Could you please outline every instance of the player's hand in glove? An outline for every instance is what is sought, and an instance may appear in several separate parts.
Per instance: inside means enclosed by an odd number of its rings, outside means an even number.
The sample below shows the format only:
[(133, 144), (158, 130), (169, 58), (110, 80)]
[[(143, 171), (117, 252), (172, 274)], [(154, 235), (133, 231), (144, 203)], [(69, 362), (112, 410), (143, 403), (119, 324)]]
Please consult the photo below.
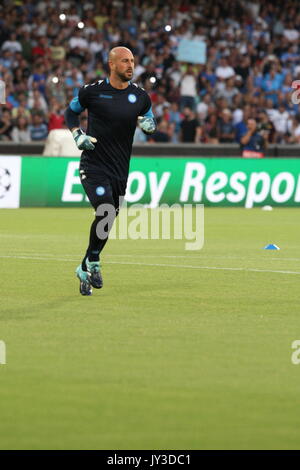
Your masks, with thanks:
[(155, 132), (156, 128), (156, 126), (155, 119), (154, 119), (150, 117), (139, 116), (138, 118), (138, 122), (143, 132), (147, 134), (151, 134)]
[(93, 150), (95, 147), (94, 143), (96, 143), (97, 139), (93, 137), (86, 135), (81, 129), (77, 128), (72, 131), (72, 134), (78, 149), (83, 150)]

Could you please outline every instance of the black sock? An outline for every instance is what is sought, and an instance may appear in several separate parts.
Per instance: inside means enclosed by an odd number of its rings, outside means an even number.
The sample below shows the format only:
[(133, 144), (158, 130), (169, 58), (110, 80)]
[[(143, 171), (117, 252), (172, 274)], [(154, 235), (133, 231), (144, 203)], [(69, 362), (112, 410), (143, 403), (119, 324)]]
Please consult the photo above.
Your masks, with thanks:
[(96, 231), (98, 222), (100, 221), (102, 217), (99, 217), (97, 215), (91, 226), (90, 231), (89, 245), (86, 253), (85, 256), (82, 261), (82, 267), (83, 271), (87, 271), (86, 260), (89, 259), (89, 261), (99, 261), (101, 251), (102, 251), (108, 239), (108, 232), (106, 238), (100, 239), (97, 235)]
[(87, 271), (86, 260), (88, 256), (86, 255), (88, 254), (86, 254), (83, 259), (81, 264), (82, 270), (86, 272)]

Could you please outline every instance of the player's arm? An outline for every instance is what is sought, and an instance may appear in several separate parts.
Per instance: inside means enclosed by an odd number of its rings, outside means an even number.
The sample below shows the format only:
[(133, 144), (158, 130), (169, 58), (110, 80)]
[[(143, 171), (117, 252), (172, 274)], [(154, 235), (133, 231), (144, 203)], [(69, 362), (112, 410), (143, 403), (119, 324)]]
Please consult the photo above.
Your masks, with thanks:
[(68, 107), (65, 112), (65, 120), (68, 127), (72, 133), (74, 139), (77, 146), (81, 150), (92, 150), (95, 148), (94, 143), (96, 143), (97, 139), (93, 137), (87, 135), (81, 130), (79, 120), (79, 116), (85, 108), (81, 103), (80, 98), (75, 96)]
[(142, 130), (146, 135), (150, 135), (154, 133), (155, 132), (157, 128), (157, 124), (152, 110), (151, 101), (148, 95), (146, 95), (146, 101), (144, 109), (146, 109), (146, 112), (142, 111), (141, 115), (139, 116), (138, 117), (138, 121), (139, 125)]

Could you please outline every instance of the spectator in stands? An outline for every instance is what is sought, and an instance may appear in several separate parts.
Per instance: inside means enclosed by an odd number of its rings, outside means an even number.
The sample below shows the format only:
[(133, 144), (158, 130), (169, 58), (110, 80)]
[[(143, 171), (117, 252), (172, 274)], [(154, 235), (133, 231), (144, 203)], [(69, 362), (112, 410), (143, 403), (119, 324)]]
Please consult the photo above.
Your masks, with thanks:
[(246, 82), (251, 72), (251, 62), (249, 56), (245, 54), (243, 54), (240, 61), (237, 65), (234, 70), (235, 70), (236, 76), (239, 76), (241, 80), (241, 81)]
[(11, 139), (11, 132), (13, 127), (12, 125), (12, 121), (11, 116), (9, 110), (5, 109), (4, 109), (0, 118), (0, 140), (2, 140), (6, 141)]
[(220, 121), (218, 125), (218, 132), (219, 142), (222, 143), (234, 143), (235, 131), (232, 121), (232, 115), (229, 109), (224, 109), (221, 114), (221, 118)]
[(225, 80), (234, 76), (235, 74), (233, 67), (228, 64), (228, 60), (224, 57), (221, 57), (218, 67), (216, 69), (216, 77), (221, 80)]
[(212, 113), (208, 115), (207, 119), (206, 119), (202, 129), (202, 142), (205, 143), (214, 144), (218, 144), (219, 142), (219, 138), (218, 121), (217, 114), (213, 111)]
[(248, 104), (243, 107), (242, 112), (242, 120), (237, 123), (235, 127), (236, 135), (235, 139), (239, 144), (241, 138), (247, 131), (247, 124), (248, 120), (251, 116), (251, 108)]
[(36, 89), (30, 92), (29, 91), (29, 96), (27, 106), (30, 111), (35, 110), (39, 111), (44, 115), (46, 115), (48, 111), (48, 106), (46, 101), (44, 97), (40, 92), (40, 91)]
[(44, 65), (40, 62), (39, 61), (35, 67), (34, 66), (33, 72), (29, 78), (28, 81), (28, 88), (31, 89), (33, 87), (39, 91), (44, 94), (45, 92), (46, 74)]
[(64, 128), (64, 109), (61, 103), (60, 103), (54, 99), (52, 103), (51, 109), (48, 116), (48, 132), (55, 129), (60, 129)]
[(152, 63), (148, 63), (145, 68), (144, 72), (141, 73), (140, 78), (142, 84), (145, 85), (146, 81), (149, 80), (151, 84), (155, 84), (157, 81), (157, 77), (155, 67), (156, 66)]
[(285, 27), (283, 31), (283, 36), (291, 43), (295, 43), (299, 38), (299, 32), (297, 28), (295, 28), (293, 21), (288, 21), (285, 23)]
[[(97, 1), (83, 4), (70, 0), (62, 3), (61, 9), (66, 15), (66, 20), (60, 20), (55, 2), (13, 2), (8, 0), (0, 18), (0, 77), (7, 85), (7, 108), (11, 109), (14, 119), (24, 111), (23, 93), (31, 99), (33, 92), (38, 90), (46, 101), (42, 106), (45, 123), (50, 117), (46, 109), (54, 98), (64, 106), (76, 95), (82, 83), (91, 83), (107, 76), (107, 53), (114, 45), (123, 44), (133, 50), (136, 58), (135, 81), (147, 90), (162, 117), (160, 94), (167, 103), (178, 103), (181, 110), (187, 106), (196, 111), (201, 124), (209, 131), (202, 134), (203, 142), (218, 142), (216, 120), (220, 125), (222, 118), (222, 110), (231, 108), (233, 125), (238, 127), (237, 140), (241, 137), (241, 130), (245, 131), (248, 117), (257, 117), (259, 109), (266, 109), (278, 133), (277, 141), (284, 143), (296, 142), (295, 134), (298, 106), (290, 103), (291, 83), (300, 77), (299, 55), (300, 51), (299, 17), (300, 13), (300, 3), (293, 0), (286, 0), (283, 9), (280, 0), (254, 0), (250, 2), (238, 0), (207, 2), (203, 0), (179, 2), (164, 0), (163, 4), (136, 0), (128, 7), (128, 2)], [(176, 59), (179, 43), (182, 38), (203, 40), (206, 44), (207, 56), (205, 65), (180, 64)], [(168, 132), (175, 132), (170, 141), (176, 141), (178, 124), (169, 121)], [(78, 29), (78, 21), (84, 22), (84, 28)], [(285, 133), (283, 129), (288, 121), (289, 132)], [(166, 24), (171, 25), (171, 31), (165, 31)], [(37, 104), (37, 99), (33, 110), (38, 113)], [(220, 120), (215, 114), (216, 107)]]
[(42, 36), (38, 38), (37, 43), (32, 49), (32, 51), (31, 51), (33, 59), (41, 57), (50, 57), (52, 53), (50, 48), (48, 46), (48, 38), (44, 36)]
[(170, 104), (166, 101), (164, 95), (160, 93), (157, 96), (157, 100), (155, 106), (155, 115), (158, 120), (163, 117), (164, 111), (167, 108), (169, 108)]
[(186, 71), (183, 76), (181, 80), (180, 89), (180, 96), (181, 94), (180, 103), (180, 109), (183, 110), (183, 108), (188, 107), (192, 110), (195, 111), (197, 92), (197, 83), (196, 76), (194, 72), (193, 66), (192, 64), (188, 64)]
[(282, 103), (281, 103), (276, 113), (273, 117), (273, 124), (275, 128), (276, 134), (276, 142), (279, 143), (284, 143), (288, 136), (289, 129), (290, 117), (288, 112), (285, 108), (284, 104)]
[(27, 101), (26, 97), (20, 97), (19, 100), (19, 106), (17, 107), (12, 108), (11, 113), (12, 119), (16, 119), (20, 116), (26, 117), (25, 118), (29, 121), (31, 118), (31, 114), (27, 106)]
[(179, 143), (179, 134), (175, 132), (175, 127), (176, 127), (175, 123), (173, 123), (169, 122), (168, 125), (167, 133), (169, 137), (169, 142), (176, 144)]
[(293, 144), (300, 144), (300, 114), (296, 114), (298, 115), (292, 117), (291, 122), (291, 123), (289, 126), (289, 134), (288, 143)]
[(164, 120), (162, 120), (159, 124), (156, 132), (150, 136), (149, 135), (148, 141), (151, 142), (162, 143), (166, 143), (170, 141), (170, 138), (168, 132), (168, 122)]
[(87, 40), (83, 37), (82, 36), (80, 29), (76, 29), (74, 32), (72, 37), (70, 38), (69, 43), (70, 48), (74, 50), (75, 49), (84, 50), (84, 51), (88, 49), (88, 44)]
[(276, 141), (277, 136), (276, 135), (276, 131), (274, 126), (266, 111), (262, 109), (263, 110), (259, 110), (258, 115), (258, 122), (257, 122), (259, 130), (264, 131), (264, 135), (268, 143), (275, 143)]
[(168, 85), (167, 95), (167, 99), (169, 103), (175, 103), (179, 104), (180, 100), (180, 92), (179, 87), (176, 86), (175, 81), (171, 78), (169, 78)]
[(246, 132), (242, 135), (240, 139), (241, 153), (242, 157), (247, 158), (260, 158), (264, 157), (265, 151), (267, 145), (268, 135), (268, 131), (264, 130), (262, 132), (258, 132), (257, 123), (255, 119), (251, 118), (247, 120), (247, 127)]
[(7, 82), (6, 85), (6, 101), (7, 107), (11, 108), (10, 109), (14, 107), (18, 107), (19, 105), (19, 103), (18, 98), (16, 93), (14, 93), (14, 89), (13, 85), (9, 82)]
[(243, 120), (243, 116), (242, 103), (243, 99), (241, 94), (237, 94), (233, 99), (232, 105), (233, 113), (232, 112), (233, 125), (235, 126)]
[[(54, 98), (59, 102), (63, 104), (66, 102), (67, 94), (67, 89), (65, 84), (64, 75), (62, 70), (60, 66), (56, 66), (53, 71), (53, 73), (48, 76), (46, 84), (46, 96), (48, 101)], [(66, 66), (67, 70), (65, 73), (71, 73), (67, 67), (71, 66), (71, 70), (73, 69), (72, 64), (68, 63)], [(70, 96), (71, 100), (74, 96), (73, 91), (72, 89)]]
[(167, 73), (171, 80), (172, 79), (173, 81), (175, 86), (178, 87), (179, 87), (181, 81), (182, 75), (182, 71), (181, 71), (179, 62), (175, 61), (174, 61), (172, 65), (168, 70)]
[(277, 103), (277, 93), (280, 89), (282, 85), (284, 78), (283, 74), (276, 71), (275, 67), (271, 67), (270, 72), (266, 74), (263, 80), (262, 84), (262, 88), (266, 93), (266, 97), (270, 98), (275, 106)]
[(11, 34), (9, 40), (7, 40), (3, 43), (1, 48), (3, 52), (4, 51), (10, 51), (11, 53), (20, 52), (22, 51), (22, 47), (21, 43), (17, 40), (17, 36), (14, 32), (12, 33)]
[(54, 38), (51, 46), (50, 47), (50, 51), (51, 55), (50, 56), (53, 61), (62, 61), (64, 60), (66, 55), (66, 51), (63, 43), (63, 39), (55, 38)]
[(15, 125), (14, 125), (11, 133), (12, 141), (16, 142), (17, 143), (30, 142), (31, 138), (31, 135), (29, 129), (28, 122), (26, 118), (22, 116), (19, 116), (16, 121)]
[[(139, 81), (139, 80), (141, 76), (143, 72), (144, 74), (145, 68), (144, 66), (140, 64), (139, 56), (136, 56), (135, 59), (135, 67), (133, 76), (133, 80), (134, 82)], [(114, 42), (116, 41), (111, 41)]]
[(174, 125), (174, 132), (176, 136), (176, 141), (178, 140), (178, 136), (180, 131), (182, 116), (179, 110), (178, 104), (175, 102), (173, 102), (169, 110), (169, 123)]
[(45, 140), (48, 134), (48, 130), (46, 125), (43, 121), (42, 117), (38, 114), (34, 114), (32, 118), (32, 123), (33, 124), (29, 125), (29, 129), (31, 140), (36, 141)]
[(180, 138), (181, 142), (186, 143), (199, 143), (201, 138), (202, 131), (201, 130), (200, 124), (195, 114), (190, 107), (184, 107), (183, 114), (184, 118), (181, 123), (181, 127)]
[(80, 88), (84, 85), (83, 76), (83, 74), (75, 69), (72, 69), (71, 74), (65, 78), (65, 84), (66, 90), (72, 90), (73, 96), (77, 96)]
[(208, 113), (209, 106), (212, 102), (212, 99), (211, 95), (207, 93), (207, 94), (204, 95), (202, 99), (197, 105), (197, 115), (200, 122), (204, 122), (207, 117)]
[(13, 64), (13, 54), (10, 50), (6, 50), (2, 52), (0, 56), (0, 64), (8, 70), (9, 70), (12, 68)]
[(22, 51), (22, 57), (28, 61), (30, 61), (32, 58), (32, 42), (31, 35), (29, 31), (23, 31), (21, 36), (20, 39), (20, 43)]
[(232, 106), (234, 97), (239, 93), (238, 89), (235, 86), (235, 82), (233, 77), (226, 79), (225, 87), (219, 91), (218, 95), (216, 96), (223, 98), (227, 101), (227, 106), (230, 107)]

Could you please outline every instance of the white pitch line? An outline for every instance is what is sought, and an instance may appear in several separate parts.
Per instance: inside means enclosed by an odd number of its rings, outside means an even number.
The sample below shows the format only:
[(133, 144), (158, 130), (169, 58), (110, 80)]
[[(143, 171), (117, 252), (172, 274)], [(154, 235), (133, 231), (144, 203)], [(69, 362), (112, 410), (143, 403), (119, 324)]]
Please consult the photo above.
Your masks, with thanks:
[(78, 258), (74, 259), (68, 258), (58, 258), (50, 257), (34, 256), (30, 256), (24, 255), (25, 256), (13, 255), (0, 255), (0, 258), (4, 258), (21, 259), (37, 260), (54, 261), (69, 261), (74, 262), (78, 261)]
[[(133, 254), (111, 254), (107, 253), (109, 254), (105, 254), (105, 257), (131, 257), (135, 258), (138, 256), (141, 258), (183, 258), (187, 260), (192, 259), (197, 259), (201, 261), (203, 259), (227, 259), (246, 260), (250, 260), (261, 261), (262, 258), (258, 255), (257, 257), (232, 256), (204, 255), (193, 256), (181, 255), (163, 255), (158, 253), (153, 255)], [(272, 257), (268, 257), (266, 253), (264, 260), (287, 261), (300, 261), (300, 258), (286, 258), (278, 256), (277, 258)], [(36, 253), (36, 256), (49, 257), (58, 256), (52, 253)], [(82, 253), (66, 254), (65, 252), (64, 256), (69, 257), (82, 257)], [(24, 256), (31, 255), (35, 256), (35, 254), (31, 252), (23, 252), (19, 256)]]
[(202, 266), (184, 265), (167, 264), (141, 263), (121, 262), (117, 262), (109, 261), (111, 262), (105, 262), (109, 264), (136, 265), (149, 266), (168, 267), (187, 268), (196, 269), (219, 270), (241, 271), (250, 272), (257, 272), (274, 273), (289, 274), (293, 274), (300, 275), (300, 272), (294, 271), (272, 270), (267, 270), (252, 268), (225, 267)]
[[(247, 260), (251, 260), (260, 261), (261, 259), (259, 256), (255, 257), (250, 257), (228, 256), (224, 256), (212, 255), (208, 256), (204, 255), (193, 256), (181, 255), (164, 255), (159, 254), (155, 255), (138, 255), (144, 258), (152, 258), (156, 257), (163, 258), (185, 258), (186, 260), (191, 259), (199, 259), (197, 260), (206, 259), (226, 259)], [(263, 259), (279, 261), (281, 260), (288, 261), (300, 261), (300, 258), (285, 258), (281, 257), (273, 258), (267, 256)], [(121, 257), (136, 257), (136, 255), (130, 254), (106, 254), (106, 256)]]
[[(130, 265), (139, 266), (162, 267), (188, 269), (213, 270), (238, 271), (251, 272), (256, 272), (282, 274), (289, 274), (300, 275), (300, 272), (295, 271), (273, 270), (268, 270), (253, 268), (226, 267), (205, 266), (183, 265), (174, 264), (152, 263), (128, 262), (106, 261), (106, 264)], [(41, 260), (48, 261), (52, 261), (75, 262), (79, 259), (53, 258), (40, 257), (18, 256), (4, 255), (0, 255), (0, 258), (26, 259), (35, 260), (39, 261)]]

